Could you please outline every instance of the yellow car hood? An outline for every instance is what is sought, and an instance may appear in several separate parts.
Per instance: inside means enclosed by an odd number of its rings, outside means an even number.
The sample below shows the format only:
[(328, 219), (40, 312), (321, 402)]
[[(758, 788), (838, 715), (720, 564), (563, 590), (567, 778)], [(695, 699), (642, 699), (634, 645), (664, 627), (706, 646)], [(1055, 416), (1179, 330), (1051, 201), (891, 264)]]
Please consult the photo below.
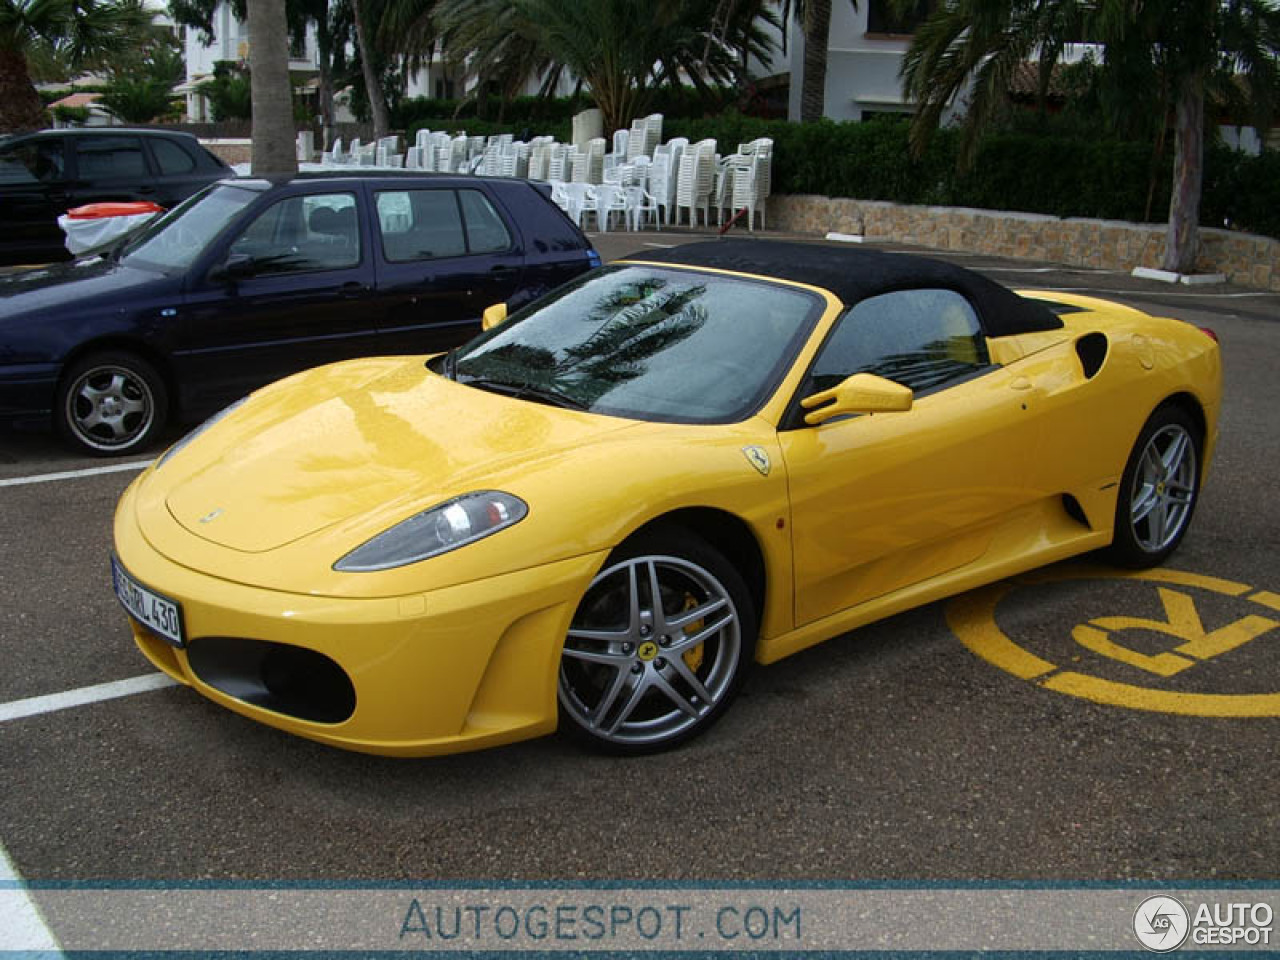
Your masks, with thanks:
[(525, 467), (633, 425), (628, 421), (580, 413), (504, 397), (449, 381), (426, 370), (421, 358), (345, 362), (291, 378), (287, 390), (270, 388), (173, 458), (155, 476), (166, 487), (165, 504), (173, 519), (189, 532), (221, 546), (251, 554), (268, 552), (340, 522), (367, 515), (378, 518), (374, 525), (396, 523), (405, 513), (487, 485), (511, 466)]

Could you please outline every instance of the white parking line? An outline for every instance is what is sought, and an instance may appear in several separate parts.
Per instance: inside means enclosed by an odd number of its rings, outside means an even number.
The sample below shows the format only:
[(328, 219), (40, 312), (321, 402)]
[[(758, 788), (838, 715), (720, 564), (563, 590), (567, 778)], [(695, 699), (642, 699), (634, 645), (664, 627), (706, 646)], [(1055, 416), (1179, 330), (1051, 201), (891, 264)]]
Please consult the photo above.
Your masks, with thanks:
[(130, 471), (139, 471), (149, 466), (154, 461), (131, 461), (131, 462), (78, 470), (0, 479), (0, 487), (15, 486), (51, 482), (98, 475)]
[(0, 950), (39, 952), (44, 956), (63, 956), (59, 944), (24, 887), (22, 881), (4, 847), (0, 843)]
[(0, 722), (46, 713), (114, 698), (123, 697), (176, 685), (177, 681), (162, 673), (157, 673), (75, 689), (60, 693), (28, 698), (0, 704)]
[(1147, 296), (1157, 296), (1161, 298), (1233, 299), (1262, 298), (1279, 296), (1274, 292), (1264, 291), (1228, 293), (1211, 293), (1205, 292), (1187, 293), (1146, 289), (1117, 289), (1111, 290), (1093, 287), (1044, 286), (1036, 289), (1057, 292), (1071, 292), (1094, 295), (1120, 296), (1141, 299)]

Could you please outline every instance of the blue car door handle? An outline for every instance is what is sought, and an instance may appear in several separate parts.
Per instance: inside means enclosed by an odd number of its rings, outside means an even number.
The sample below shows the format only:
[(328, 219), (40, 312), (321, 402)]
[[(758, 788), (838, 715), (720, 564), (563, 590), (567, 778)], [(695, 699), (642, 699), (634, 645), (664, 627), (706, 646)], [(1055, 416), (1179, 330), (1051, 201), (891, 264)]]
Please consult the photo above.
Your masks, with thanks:
[(353, 298), (358, 297), (367, 293), (368, 289), (367, 285), (355, 281), (345, 283), (340, 287), (338, 292), (340, 297)]

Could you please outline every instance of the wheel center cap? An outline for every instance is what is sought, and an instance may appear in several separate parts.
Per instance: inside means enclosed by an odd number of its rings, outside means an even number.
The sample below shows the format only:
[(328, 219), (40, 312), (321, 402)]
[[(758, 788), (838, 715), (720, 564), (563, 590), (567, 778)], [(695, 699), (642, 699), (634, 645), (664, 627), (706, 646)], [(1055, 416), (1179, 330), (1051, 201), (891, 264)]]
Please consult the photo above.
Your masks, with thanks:
[(652, 641), (646, 641), (639, 646), (637, 650), (637, 655), (640, 660), (645, 661), (651, 661), (657, 657), (659, 650), (658, 645)]
[(109, 417), (118, 415), (120, 411), (120, 403), (115, 397), (107, 397), (102, 400), (101, 405), (101, 414)]

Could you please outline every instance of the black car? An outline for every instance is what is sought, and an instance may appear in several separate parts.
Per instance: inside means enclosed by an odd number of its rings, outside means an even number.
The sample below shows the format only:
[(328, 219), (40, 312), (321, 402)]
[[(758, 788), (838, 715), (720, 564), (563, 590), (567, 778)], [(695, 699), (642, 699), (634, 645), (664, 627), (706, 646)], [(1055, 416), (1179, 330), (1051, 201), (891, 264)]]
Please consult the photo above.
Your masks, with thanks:
[(87, 128), (45, 131), (12, 137), (0, 144), (0, 264), (39, 263), (71, 259), (56, 219), (69, 209), (90, 203), (113, 201), (152, 201), (167, 210), (216, 180), (234, 175), (232, 170), (188, 133), (117, 128)]
[(528, 181), (424, 174), (315, 174), (276, 179), (238, 179), (219, 182), (130, 237), (106, 255), (0, 277), (0, 422), (51, 421), (75, 445), (98, 456), (134, 452), (148, 445), (170, 417), (191, 419), (210, 412), (268, 382), (306, 367), (361, 355), (430, 353), (450, 348), (477, 333), (484, 308), (503, 302), (513, 311), (601, 262), (589, 242), (550, 199), (548, 189)]

